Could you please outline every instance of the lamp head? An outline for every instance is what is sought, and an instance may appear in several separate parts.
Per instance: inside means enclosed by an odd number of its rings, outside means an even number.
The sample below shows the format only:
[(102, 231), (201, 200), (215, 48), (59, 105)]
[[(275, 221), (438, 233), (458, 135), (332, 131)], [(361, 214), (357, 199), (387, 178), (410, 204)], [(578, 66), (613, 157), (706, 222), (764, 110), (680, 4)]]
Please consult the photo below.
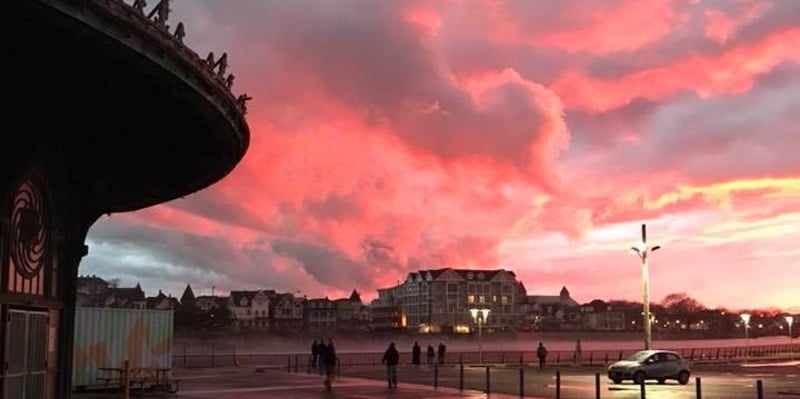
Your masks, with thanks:
[(479, 309), (475, 308), (470, 308), (472, 309), (469, 309), (471, 315), (474, 320), (477, 320), (477, 316), (478, 316)]
[(790, 326), (792, 325), (794, 320), (793, 316), (789, 315), (785, 316), (785, 318), (786, 321), (789, 325)]
[(482, 315), (483, 320), (486, 321), (488, 318), (488, 314), (489, 316), (490, 309), (487, 309), (485, 308), (480, 310)]
[(745, 323), (745, 325), (749, 324), (749, 323), (751, 316), (749, 313), (742, 313), (740, 316), (741, 320)]

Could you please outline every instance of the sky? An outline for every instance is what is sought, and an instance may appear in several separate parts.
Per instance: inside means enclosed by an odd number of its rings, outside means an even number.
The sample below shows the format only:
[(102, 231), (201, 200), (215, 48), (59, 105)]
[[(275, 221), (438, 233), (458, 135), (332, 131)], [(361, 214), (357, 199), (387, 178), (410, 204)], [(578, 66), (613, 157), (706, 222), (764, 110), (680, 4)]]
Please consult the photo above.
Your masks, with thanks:
[(161, 290), (178, 295), (189, 282), (197, 295), (240, 289), (269, 288), (311, 296), (342, 297), (356, 287), (369, 300), (377, 288), (394, 285), (411, 271), (446, 267), (513, 270), (531, 294), (556, 294), (565, 285), (576, 299), (585, 303), (595, 298), (641, 300), (641, 265), (631, 248), (640, 238), (640, 224), (647, 223), (649, 243), (663, 247), (650, 257), (651, 298), (656, 303), (670, 293), (685, 292), (707, 306), (737, 309), (774, 306), (800, 309), (800, 160), (800, 1), (723, 0), (433, 1), (328, 1), (194, 0), (173, 2), (170, 22), (184, 21), (187, 44), (199, 54), (228, 52), (229, 70), (236, 74), (234, 93), (254, 96), (247, 109), (252, 145), (234, 172), (208, 189), (156, 207), (103, 217), (91, 228), (80, 273), (120, 279), (123, 285), (141, 284), (149, 294)]

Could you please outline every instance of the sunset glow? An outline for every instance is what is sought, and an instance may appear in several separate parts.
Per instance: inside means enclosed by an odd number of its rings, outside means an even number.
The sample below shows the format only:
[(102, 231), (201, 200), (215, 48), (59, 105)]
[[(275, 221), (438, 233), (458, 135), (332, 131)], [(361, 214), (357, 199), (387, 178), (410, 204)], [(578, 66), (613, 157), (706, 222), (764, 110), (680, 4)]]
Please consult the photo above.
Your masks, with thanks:
[(640, 260), (629, 250), (640, 238), (640, 224), (647, 223), (649, 243), (663, 247), (649, 258), (651, 299), (658, 301), (670, 293), (685, 292), (709, 307), (724, 306), (733, 309), (764, 307), (800, 308), (800, 160), (800, 2), (651, 0), (553, 1), (235, 1), (194, 0), (172, 2), (176, 20), (184, 21), (191, 49), (228, 53), (237, 91), (252, 95), (247, 116), (252, 134), (250, 149), (241, 164), (221, 182), (194, 195), (149, 209), (104, 217), (92, 228), (80, 273), (121, 278), (123, 284), (177, 293), (189, 282), (198, 294), (250, 288), (268, 288), (314, 296), (342, 297), (356, 287), (366, 300), (374, 297), (376, 288), (392, 285), (416, 269), (448, 267), (514, 270), (531, 294), (556, 295), (563, 285), (582, 303), (596, 298), (641, 300)]

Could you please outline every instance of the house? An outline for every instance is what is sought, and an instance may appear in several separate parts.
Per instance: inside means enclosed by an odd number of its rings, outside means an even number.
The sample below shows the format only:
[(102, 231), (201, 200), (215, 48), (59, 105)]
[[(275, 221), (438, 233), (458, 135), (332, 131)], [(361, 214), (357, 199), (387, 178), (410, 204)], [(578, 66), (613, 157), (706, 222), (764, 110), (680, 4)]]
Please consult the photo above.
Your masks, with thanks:
[(365, 330), (368, 324), (364, 322), (362, 312), (363, 304), (361, 301), (360, 294), (354, 289), (348, 298), (334, 300), (336, 311), (336, 326), (338, 331), (342, 331), (349, 332)]
[(139, 284), (138, 284), (133, 288), (109, 288), (107, 292), (103, 296), (102, 307), (115, 308), (144, 309), (146, 308), (147, 302), (144, 293)]
[(295, 297), (293, 294), (286, 293), (275, 295), (270, 302), (270, 313), (271, 317), (270, 324), (270, 330), (277, 332), (298, 332), (302, 331), (304, 322), (304, 316), (305, 298)]
[(307, 317), (306, 323), (308, 331), (313, 333), (322, 332), (332, 332), (336, 330), (337, 315), (336, 304), (326, 297), (324, 298), (320, 298), (310, 299), (306, 301), (307, 309), (306, 313)]
[(147, 309), (160, 310), (173, 310), (177, 309), (180, 305), (179, 301), (175, 298), (165, 295), (160, 289), (158, 295), (153, 297), (147, 297), (145, 300)]
[(231, 313), (235, 326), (239, 328), (250, 328), (269, 329), (269, 308), (270, 298), (275, 295), (275, 290), (258, 290), (256, 291), (231, 291), (227, 305)]
[[(582, 319), (582, 328), (586, 330), (599, 331), (622, 331), (630, 328), (626, 321), (626, 314), (625, 309), (620, 306), (609, 304), (601, 300), (597, 299), (579, 307)], [(634, 326), (636, 322), (634, 319), (632, 322)]]
[(196, 307), (199, 311), (206, 312), (210, 312), (216, 309), (228, 306), (229, 297), (209, 296), (197, 296), (194, 301)]
[(526, 297), (526, 306), (523, 307), (522, 314), (522, 319), (528, 328), (548, 331), (577, 329), (581, 326), (579, 307), (579, 303), (572, 298), (567, 288), (563, 286), (558, 295), (531, 295)]

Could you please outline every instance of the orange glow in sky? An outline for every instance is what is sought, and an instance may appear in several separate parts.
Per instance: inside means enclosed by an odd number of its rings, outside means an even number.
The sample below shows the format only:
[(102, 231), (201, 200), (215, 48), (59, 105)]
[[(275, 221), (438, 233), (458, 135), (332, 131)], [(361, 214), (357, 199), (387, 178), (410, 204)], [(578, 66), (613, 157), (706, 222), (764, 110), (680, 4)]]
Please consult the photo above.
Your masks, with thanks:
[(556, 294), (565, 284), (576, 299), (640, 299), (640, 261), (629, 249), (639, 238), (639, 225), (647, 223), (650, 241), (663, 247), (650, 258), (651, 298), (657, 301), (671, 293), (685, 292), (707, 306), (800, 308), (800, 165), (797, 154), (800, 144), (800, 2), (758, 1), (613, 0), (603, 1), (236, 1), (195, 0), (174, 3), (174, 18), (187, 26), (186, 42), (197, 51), (227, 52), (238, 91), (254, 97), (247, 114), (252, 133), (251, 149), (231, 175), (207, 190), (157, 207), (103, 218), (89, 233), (90, 254), (81, 265), (81, 273), (121, 278), (123, 283), (178, 293), (189, 282), (198, 294), (248, 288), (269, 288), (315, 296), (345, 296), (355, 287), (372, 299), (376, 288), (394, 284), (412, 270), (444, 267), (513, 269), (531, 294)]

